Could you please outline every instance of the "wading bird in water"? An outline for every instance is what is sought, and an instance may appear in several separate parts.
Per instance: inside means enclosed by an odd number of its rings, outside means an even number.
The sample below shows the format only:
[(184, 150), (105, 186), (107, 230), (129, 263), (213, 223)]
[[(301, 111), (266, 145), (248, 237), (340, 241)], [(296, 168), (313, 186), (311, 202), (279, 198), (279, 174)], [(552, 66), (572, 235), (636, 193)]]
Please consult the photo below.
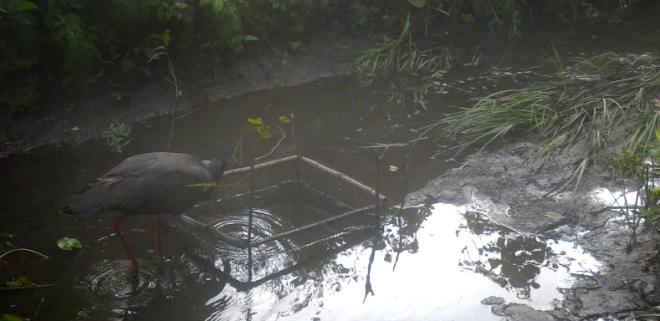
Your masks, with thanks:
[(207, 166), (199, 158), (186, 154), (162, 152), (153, 152), (134, 156), (126, 159), (117, 166), (85, 186), (80, 193), (70, 196), (61, 212), (73, 214), (96, 213), (121, 213), (114, 219), (113, 227), (131, 259), (129, 274), (136, 278), (138, 274), (138, 263), (121, 232), (120, 223), (130, 215), (157, 215), (156, 235), (157, 251), (160, 258), (162, 254), (162, 248), (160, 236), (160, 214), (180, 214), (209, 197), (212, 189), (193, 186), (202, 183), (218, 183), (226, 168), (226, 161), (213, 159)]

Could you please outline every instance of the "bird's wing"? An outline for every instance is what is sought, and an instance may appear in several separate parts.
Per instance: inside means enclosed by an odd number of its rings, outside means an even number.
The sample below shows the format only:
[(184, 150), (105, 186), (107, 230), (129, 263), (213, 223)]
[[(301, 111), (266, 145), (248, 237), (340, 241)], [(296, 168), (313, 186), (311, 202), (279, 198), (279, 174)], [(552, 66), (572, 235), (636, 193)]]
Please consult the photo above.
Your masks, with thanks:
[(206, 183), (211, 181), (211, 175), (199, 159), (193, 156), (182, 154), (152, 153), (135, 156), (127, 159), (101, 177), (89, 183), (80, 193), (70, 197), (65, 211), (75, 213), (109, 211), (119, 211), (140, 214), (169, 213), (184, 210), (198, 201), (200, 191), (188, 186), (197, 183)]

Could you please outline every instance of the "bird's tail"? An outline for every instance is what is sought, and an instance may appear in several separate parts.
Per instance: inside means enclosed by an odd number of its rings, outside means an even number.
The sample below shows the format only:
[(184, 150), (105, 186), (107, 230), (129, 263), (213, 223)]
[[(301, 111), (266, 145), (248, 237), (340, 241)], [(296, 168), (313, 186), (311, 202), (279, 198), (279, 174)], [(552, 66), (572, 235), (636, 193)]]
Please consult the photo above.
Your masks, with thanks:
[(76, 195), (72, 195), (65, 200), (65, 205), (60, 209), (58, 213), (61, 214), (68, 214), (70, 215), (74, 214), (78, 214), (82, 211), (80, 211), (80, 207), (75, 204), (78, 204), (77, 199)]
[(85, 197), (81, 194), (76, 194), (69, 197), (65, 200), (65, 205), (60, 209), (59, 214), (64, 214), (75, 215), (93, 212), (96, 210), (96, 204), (89, 201), (90, 197)]

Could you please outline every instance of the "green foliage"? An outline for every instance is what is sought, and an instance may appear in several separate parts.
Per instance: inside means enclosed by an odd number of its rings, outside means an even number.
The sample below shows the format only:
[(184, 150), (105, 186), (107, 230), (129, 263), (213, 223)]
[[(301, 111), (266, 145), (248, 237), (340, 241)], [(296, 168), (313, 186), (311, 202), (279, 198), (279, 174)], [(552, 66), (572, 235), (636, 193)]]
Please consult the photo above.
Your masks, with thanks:
[(426, 1), (424, 0), (408, 0), (409, 3), (414, 6), (418, 8), (422, 8), (425, 7), (426, 3)]
[(66, 251), (72, 251), (81, 248), (81, 244), (79, 240), (74, 238), (67, 237), (63, 237), (59, 239), (58, 239), (56, 243), (59, 248)]
[(450, 69), (453, 61), (450, 50), (443, 46), (426, 50), (419, 50), (412, 40), (410, 10), (398, 38), (383, 37), (381, 41), (368, 48), (361, 50), (355, 64), (358, 78), (363, 86), (371, 85), (376, 80), (389, 82), (390, 88), (390, 100), (399, 105), (404, 105), (409, 100), (420, 106), (425, 107), (425, 98), (430, 82), (435, 79), (441, 78), (444, 73)]
[[(263, 118), (248, 118), (247, 122), (253, 125), (255, 130), (261, 138), (266, 139), (272, 137), (272, 131), (271, 127), (266, 125), (262, 119)], [(278, 121), (282, 124), (290, 123), (291, 119), (283, 115), (278, 117)]]
[(209, 188), (216, 187), (219, 185), (215, 182), (210, 182), (212, 183), (199, 183), (191, 184), (187, 185), (187, 187), (198, 188)]
[(18, 277), (12, 281), (8, 281), (5, 285), (9, 288), (18, 288), (33, 287), (37, 285), (36, 283), (35, 283), (27, 277), (25, 276), (20, 276)]
[(25, 109), (37, 102), (43, 85), (53, 86), (48, 79), (55, 79), (68, 90), (75, 91), (101, 77), (112, 83), (119, 77), (127, 77), (135, 70), (151, 76), (151, 68), (167, 67), (153, 60), (155, 49), (164, 45), (178, 66), (192, 72), (216, 67), (225, 56), (239, 54), (248, 42), (263, 41), (277, 51), (268, 41), (272, 36), (289, 44), (296, 43), (311, 27), (331, 25), (344, 29), (370, 31), (378, 26), (387, 34), (404, 24), (400, 37), (386, 36), (374, 47), (361, 53), (361, 58), (357, 65), (364, 77), (406, 66), (402, 61), (408, 59), (422, 68), (439, 63), (414, 46), (409, 31), (449, 17), (458, 23), (487, 26), (491, 29), (508, 28), (511, 35), (520, 36), (525, 17), (535, 18), (542, 13), (571, 22), (583, 17), (610, 16), (608, 12), (625, 11), (634, 1), (607, 0), (553, 0), (538, 2), (519, 0), (420, 0), (394, 1), (360, 0), (204, 0), (194, 1), (172, 0), (115, 0), (99, 1), (77, 0), (11, 0), (0, 3), (0, 109), (12, 111)]
[(131, 127), (123, 123), (115, 125), (114, 123), (111, 123), (108, 130), (102, 132), (101, 135), (105, 142), (108, 147), (113, 151), (120, 154), (123, 152), (123, 148), (131, 142), (130, 133), (131, 135)]
[(0, 321), (21, 321), (25, 320), (21, 317), (13, 314), (4, 314), (1, 320)]
[(272, 135), (272, 131), (269, 127), (265, 126), (262, 119), (260, 118), (248, 118), (248, 123), (252, 124), (253, 125), (255, 130), (263, 139), (267, 139), (271, 137)]

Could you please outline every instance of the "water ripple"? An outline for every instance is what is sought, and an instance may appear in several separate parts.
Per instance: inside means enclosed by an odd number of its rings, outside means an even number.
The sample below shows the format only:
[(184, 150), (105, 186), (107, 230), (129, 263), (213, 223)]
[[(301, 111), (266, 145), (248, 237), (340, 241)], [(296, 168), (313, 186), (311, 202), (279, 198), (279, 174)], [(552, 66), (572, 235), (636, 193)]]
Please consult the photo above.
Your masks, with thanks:
[[(255, 279), (277, 271), (296, 260), (291, 254), (291, 250), (296, 247), (289, 238), (284, 239), (268, 242), (252, 249), (253, 268), (252, 273)], [(253, 209), (253, 218), (252, 241), (261, 240), (292, 228), (291, 223), (275, 215), (270, 211), (262, 209)], [(224, 216), (219, 220), (213, 223), (213, 227), (224, 234), (237, 238), (243, 239), (247, 238), (249, 225), (248, 210), (243, 210), (238, 212)], [(245, 278), (248, 273), (247, 250), (224, 246), (218, 249), (222, 254), (225, 259), (229, 259), (232, 263), (232, 274), (241, 278)]]
[(130, 260), (105, 260), (93, 263), (82, 279), (80, 285), (82, 289), (90, 292), (97, 296), (108, 299), (119, 300), (140, 296), (147, 295), (155, 289), (157, 285), (156, 278), (156, 268), (148, 264), (141, 264), (137, 284), (134, 284), (134, 282), (127, 272), (130, 265)]

